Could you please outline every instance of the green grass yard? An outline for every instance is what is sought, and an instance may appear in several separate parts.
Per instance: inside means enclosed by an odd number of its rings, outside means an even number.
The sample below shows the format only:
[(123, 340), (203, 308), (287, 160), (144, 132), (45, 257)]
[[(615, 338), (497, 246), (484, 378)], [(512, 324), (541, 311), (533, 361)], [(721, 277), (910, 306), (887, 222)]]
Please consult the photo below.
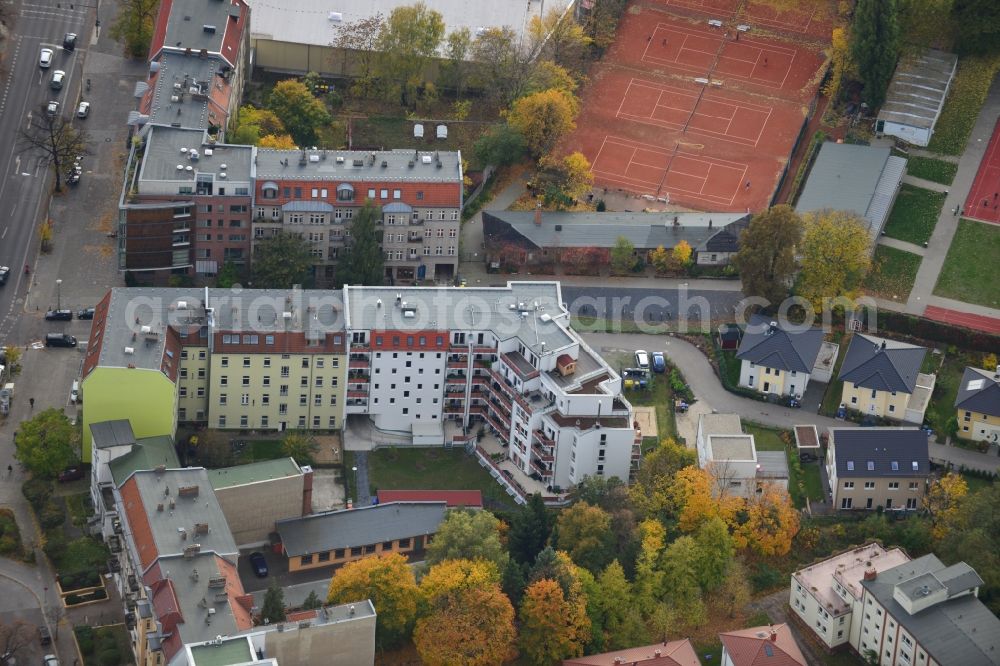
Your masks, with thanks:
[(840, 404), (843, 390), (843, 382), (837, 379), (849, 345), (850, 338), (838, 331), (834, 333), (833, 341), (839, 345), (838, 356), (832, 374), (832, 379), (827, 385), (821, 405), (819, 413), (826, 416), (834, 416)]
[(935, 126), (934, 134), (928, 147), (930, 151), (951, 155), (960, 155), (964, 152), (971, 132), (997, 72), (1000, 67), (1000, 54), (991, 56), (967, 57), (961, 59), (941, 114)]
[(996, 267), (1000, 265), (1000, 226), (962, 219), (948, 252), (934, 291), (936, 295), (994, 308), (1000, 307), (1000, 280), (996, 279)]
[[(793, 445), (787, 445), (782, 438), (782, 431), (764, 427), (744, 422), (743, 427), (745, 433), (753, 435), (756, 449), (762, 451), (785, 451), (789, 472), (788, 490), (794, 506), (801, 508), (805, 506), (806, 498), (816, 501), (823, 499), (822, 486), (818, 463), (801, 463), (796, 465), (797, 452)], [(798, 488), (800, 479), (803, 484), (803, 491)]]
[(915, 156), (908, 159), (907, 168), (907, 173), (912, 176), (926, 180), (946, 185), (951, 184), (957, 171), (957, 164), (946, 161), (927, 157)]
[(883, 232), (889, 237), (919, 245), (928, 241), (932, 234), (946, 196), (944, 193), (925, 189), (904, 183), (900, 190)]
[(284, 457), (281, 440), (250, 440), (238, 458), (237, 464), (243, 464), (271, 460)]
[(867, 292), (878, 297), (903, 303), (907, 300), (912, 287), (922, 259), (919, 255), (883, 245), (879, 245), (876, 249), (872, 264), (872, 269), (865, 281), (864, 287)]
[(925, 413), (925, 419), (934, 430), (938, 441), (943, 442), (946, 435), (948, 422), (956, 413), (954, 405), (960, 382), (965, 366), (975, 361), (953, 354), (947, 354), (942, 365), (936, 372), (936, 381), (932, 398)]

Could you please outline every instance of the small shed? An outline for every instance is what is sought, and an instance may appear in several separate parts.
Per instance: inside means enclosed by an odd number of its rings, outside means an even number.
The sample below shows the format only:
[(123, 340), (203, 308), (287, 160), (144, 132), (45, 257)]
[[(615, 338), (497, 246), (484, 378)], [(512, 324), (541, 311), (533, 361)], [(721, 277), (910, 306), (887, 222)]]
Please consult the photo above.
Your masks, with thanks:
[(742, 330), (736, 324), (722, 324), (717, 328), (718, 343), (721, 350), (734, 350), (738, 349), (742, 336)]
[(814, 425), (795, 425), (794, 431), (797, 449), (800, 451), (807, 450), (814, 451), (820, 449), (820, 442), (816, 426)]
[(876, 119), (876, 133), (897, 137), (909, 143), (919, 146), (928, 146), (957, 69), (958, 58), (955, 54), (929, 49), (919, 54), (902, 58), (897, 67), (886, 94), (886, 99)]

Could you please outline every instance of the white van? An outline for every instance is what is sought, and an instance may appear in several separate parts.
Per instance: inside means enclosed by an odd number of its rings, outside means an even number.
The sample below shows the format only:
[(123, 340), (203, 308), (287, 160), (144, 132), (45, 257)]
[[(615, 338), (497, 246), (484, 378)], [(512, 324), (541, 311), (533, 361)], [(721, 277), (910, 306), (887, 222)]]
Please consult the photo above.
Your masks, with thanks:
[(72, 384), (70, 396), (70, 403), (77, 403), (81, 401), (79, 381), (74, 381)]

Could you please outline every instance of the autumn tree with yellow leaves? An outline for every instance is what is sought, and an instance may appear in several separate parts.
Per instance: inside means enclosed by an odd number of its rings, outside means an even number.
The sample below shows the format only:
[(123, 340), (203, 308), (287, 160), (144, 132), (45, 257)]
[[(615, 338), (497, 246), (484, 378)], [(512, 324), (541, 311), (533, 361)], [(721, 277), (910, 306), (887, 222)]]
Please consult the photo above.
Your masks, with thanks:
[(537, 157), (547, 153), (555, 144), (558, 139), (575, 128), (575, 121), (579, 105), (578, 100), (570, 93), (564, 90), (550, 89), (521, 97), (514, 102), (507, 114), (508, 124), (523, 136), (530, 151)]
[(733, 527), (733, 542), (738, 548), (746, 549), (763, 556), (784, 556), (790, 551), (793, 539), (799, 528), (799, 513), (794, 507), (787, 492), (776, 484), (765, 483), (761, 491), (753, 494), (747, 499), (741, 514), (742, 520)]
[(567, 658), (581, 655), (590, 635), (590, 621), (584, 605), (567, 599), (559, 583), (550, 579), (541, 579), (529, 585), (525, 591), (520, 608), (520, 643), (523, 656), (531, 663), (541, 666), (551, 664)]
[(370, 598), (376, 611), (376, 641), (381, 648), (393, 647), (410, 635), (417, 612), (420, 595), (413, 572), (405, 557), (396, 553), (357, 560), (348, 563), (336, 571), (329, 585), (327, 600), (330, 604), (356, 603)]
[(867, 222), (853, 213), (845, 211), (823, 210), (803, 215), (805, 230), (801, 251), (801, 271), (796, 293), (807, 300), (818, 310), (822, 310), (826, 304), (835, 299), (852, 299), (856, 297), (871, 265), (871, 251), (872, 241)]
[(949, 472), (944, 476), (932, 482), (928, 488), (924, 502), (924, 507), (930, 517), (932, 528), (932, 534), (936, 540), (943, 538), (951, 524), (955, 521), (961, 505), (968, 493), (968, 484), (962, 476), (953, 472)]

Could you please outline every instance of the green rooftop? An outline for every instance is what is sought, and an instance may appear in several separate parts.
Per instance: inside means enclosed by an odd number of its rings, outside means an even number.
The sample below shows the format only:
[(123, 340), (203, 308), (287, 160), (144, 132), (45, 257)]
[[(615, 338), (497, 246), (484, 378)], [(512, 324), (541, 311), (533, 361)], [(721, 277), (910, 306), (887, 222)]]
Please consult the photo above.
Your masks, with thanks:
[(172, 437), (164, 435), (137, 440), (130, 452), (110, 462), (110, 468), (115, 484), (120, 485), (134, 472), (140, 470), (152, 470), (161, 465), (165, 465), (169, 469), (181, 468), (175, 449)]
[(208, 478), (214, 489), (219, 489), (256, 482), (283, 478), (298, 475), (301, 471), (292, 458), (288, 457), (253, 463), (208, 471)]
[(195, 666), (230, 666), (236, 664), (242, 664), (254, 660), (249, 641), (246, 637), (237, 637), (232, 639), (224, 640), (220, 645), (208, 644), (198, 645), (190, 648)]

